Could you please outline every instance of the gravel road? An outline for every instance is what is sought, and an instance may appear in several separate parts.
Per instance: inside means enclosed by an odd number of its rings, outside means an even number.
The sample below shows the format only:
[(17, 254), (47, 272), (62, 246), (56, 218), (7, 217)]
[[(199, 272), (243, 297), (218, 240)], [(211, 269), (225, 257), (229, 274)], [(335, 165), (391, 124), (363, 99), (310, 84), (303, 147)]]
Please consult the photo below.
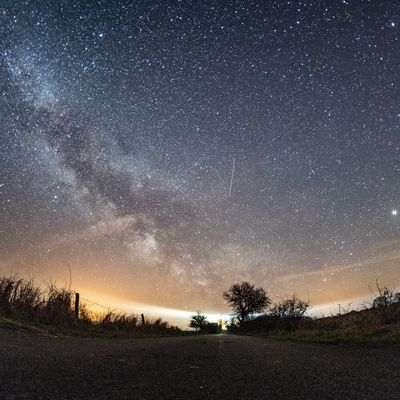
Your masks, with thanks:
[(365, 348), (336, 345), (320, 345), (273, 341), (249, 337), (225, 335), (147, 339), (96, 339), (38, 336), (26, 333), (0, 330), (0, 399), (53, 399), (127, 399), (134, 400), (183, 399), (187, 400), (204, 399), (272, 399), (341, 400), (400, 399), (400, 346)]

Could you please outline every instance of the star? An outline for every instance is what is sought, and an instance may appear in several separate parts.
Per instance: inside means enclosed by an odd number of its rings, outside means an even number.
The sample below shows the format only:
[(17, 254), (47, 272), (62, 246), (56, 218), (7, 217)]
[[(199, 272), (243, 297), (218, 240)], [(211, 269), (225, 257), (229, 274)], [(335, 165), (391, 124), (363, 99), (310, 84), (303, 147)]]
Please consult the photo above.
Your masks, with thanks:
[[(346, 0), (313, 2), (237, 0), (232, 8), (223, 2), (204, 0), (204, 7), (173, 0), (76, 2), (69, 8), (46, 2), (8, 0), (0, 15), (0, 269), (16, 258), (12, 265), (37, 266), (39, 276), (65, 279), (63, 266), (71, 258), (75, 276), (91, 289), (101, 281), (112, 281), (114, 294), (125, 293), (125, 300), (167, 305), (179, 309), (225, 307), (217, 302), (229, 279), (248, 279), (274, 293), (315, 288), (312, 304), (328, 301), (327, 295), (352, 297), (355, 284), (353, 265), (363, 259), (356, 275), (374, 276), (381, 273), (390, 282), (395, 272), (384, 263), (368, 263), (370, 256), (385, 258), (385, 248), (400, 245), (400, 230), (393, 229), (400, 217), (399, 154), (399, 105), (400, 71), (393, 62), (400, 58), (398, 1), (360, 2)], [(341, 266), (338, 272), (323, 285), (319, 273), (330, 266)], [(298, 273), (305, 277), (288, 290)], [(52, 248), (51, 257), (44, 259), (45, 248)], [(151, 293), (156, 284), (160, 286), (156, 297)]]

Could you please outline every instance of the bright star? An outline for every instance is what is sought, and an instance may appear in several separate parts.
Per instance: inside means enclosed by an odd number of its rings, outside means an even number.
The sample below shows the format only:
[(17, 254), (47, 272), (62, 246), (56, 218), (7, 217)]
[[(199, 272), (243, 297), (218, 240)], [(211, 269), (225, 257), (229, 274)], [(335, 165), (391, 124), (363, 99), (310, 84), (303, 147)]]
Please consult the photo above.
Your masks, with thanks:
[(397, 209), (393, 209), (391, 212), (391, 213), (393, 216), (397, 216), (398, 214), (398, 210)]

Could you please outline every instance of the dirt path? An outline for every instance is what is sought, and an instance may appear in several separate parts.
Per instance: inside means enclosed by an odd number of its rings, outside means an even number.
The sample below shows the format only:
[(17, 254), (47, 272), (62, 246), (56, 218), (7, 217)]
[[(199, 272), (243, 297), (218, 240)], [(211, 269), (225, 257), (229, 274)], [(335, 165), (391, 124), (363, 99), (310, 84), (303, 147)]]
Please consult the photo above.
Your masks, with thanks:
[(29, 334), (0, 330), (0, 399), (144, 399), (148, 400), (169, 399), (246, 399), (308, 399), (355, 399), (359, 400), (376, 399), (400, 399), (400, 345), (377, 348), (356, 348), (345, 346), (301, 344), (227, 335), (128, 340), (114, 339), (91, 339), (36, 336)]

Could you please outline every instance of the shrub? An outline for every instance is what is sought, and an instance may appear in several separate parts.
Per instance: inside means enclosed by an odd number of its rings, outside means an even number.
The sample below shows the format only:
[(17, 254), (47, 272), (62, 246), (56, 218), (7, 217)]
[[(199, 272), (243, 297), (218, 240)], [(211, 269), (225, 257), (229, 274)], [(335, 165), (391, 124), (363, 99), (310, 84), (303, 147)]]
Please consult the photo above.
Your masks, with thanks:
[(309, 303), (300, 299), (295, 293), (290, 298), (284, 299), (277, 303), (271, 308), (270, 315), (275, 316), (281, 318), (302, 318), (308, 309), (309, 307)]

